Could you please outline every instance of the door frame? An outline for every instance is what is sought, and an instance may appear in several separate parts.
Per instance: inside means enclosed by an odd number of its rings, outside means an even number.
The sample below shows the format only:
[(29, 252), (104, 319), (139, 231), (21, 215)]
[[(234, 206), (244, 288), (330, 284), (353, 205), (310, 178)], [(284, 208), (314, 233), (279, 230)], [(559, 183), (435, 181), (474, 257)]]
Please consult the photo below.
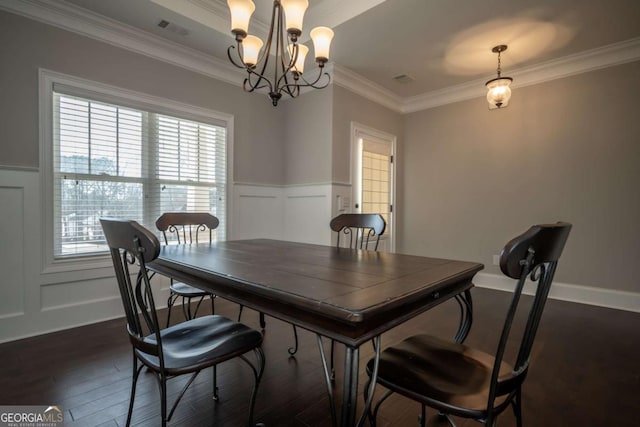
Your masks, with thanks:
[(390, 213), (390, 224), (386, 224), (390, 229), (389, 252), (395, 252), (396, 248), (396, 223), (397, 211), (396, 196), (397, 144), (397, 137), (390, 133), (353, 121), (350, 124), (351, 133), (350, 140), (350, 169), (351, 201), (350, 212), (355, 212), (355, 204), (361, 191), (361, 184), (358, 179), (359, 171), (359, 148), (358, 139), (364, 137), (369, 137), (372, 139), (385, 141), (391, 145), (391, 153), (393, 161), (391, 163), (391, 178), (390, 199), (392, 210)]

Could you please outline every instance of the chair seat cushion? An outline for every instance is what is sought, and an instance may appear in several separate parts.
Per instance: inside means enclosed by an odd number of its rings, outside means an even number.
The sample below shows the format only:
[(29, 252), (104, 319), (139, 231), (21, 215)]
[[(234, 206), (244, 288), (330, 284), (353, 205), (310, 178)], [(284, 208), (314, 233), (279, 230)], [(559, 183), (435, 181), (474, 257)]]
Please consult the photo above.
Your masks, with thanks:
[(186, 284), (181, 282), (175, 282), (170, 285), (170, 291), (174, 294), (186, 297), (192, 297), (190, 298), (196, 297), (207, 296), (211, 294), (211, 292), (205, 291)]
[[(245, 353), (261, 345), (263, 337), (261, 333), (245, 325), (219, 315), (210, 315), (183, 322), (160, 331), (166, 370), (168, 374), (173, 375), (190, 372), (208, 367)], [(138, 357), (148, 366), (155, 370), (159, 370), (159, 357), (144, 353), (140, 350), (135, 350)], [(155, 335), (150, 335), (145, 338), (145, 342), (155, 345), (157, 344)]]
[[(494, 361), (494, 357), (488, 354), (464, 345), (427, 335), (415, 335), (397, 345), (386, 349), (381, 354), (378, 375), (378, 382), (388, 388), (422, 402), (437, 409), (441, 408), (447, 412), (462, 415), (471, 412), (478, 414), (487, 410), (488, 395)], [(501, 363), (500, 377), (510, 377), (512, 369), (508, 364)], [(506, 395), (496, 399), (493, 406), (498, 406), (506, 400)], [(367, 363), (367, 372), (371, 374), (374, 363), (373, 359)], [(451, 411), (452, 407), (459, 408), (462, 411)]]

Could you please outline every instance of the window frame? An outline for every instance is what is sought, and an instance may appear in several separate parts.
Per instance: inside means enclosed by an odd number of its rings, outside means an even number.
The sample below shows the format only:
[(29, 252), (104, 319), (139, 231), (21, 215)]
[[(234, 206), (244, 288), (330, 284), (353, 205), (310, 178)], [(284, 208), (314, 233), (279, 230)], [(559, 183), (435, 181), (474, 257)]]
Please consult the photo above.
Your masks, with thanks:
[(231, 239), (232, 221), (231, 215), (233, 198), (231, 193), (233, 172), (233, 145), (234, 119), (233, 115), (187, 104), (110, 85), (68, 75), (41, 68), (39, 72), (39, 118), (40, 172), (42, 213), (41, 230), (42, 243), (41, 247), (42, 273), (59, 273), (68, 271), (94, 269), (109, 267), (111, 263), (109, 253), (68, 255), (60, 257), (54, 256), (54, 187), (53, 183), (54, 171), (53, 163), (54, 113), (54, 92), (70, 95), (121, 106), (217, 126), (226, 127), (226, 212), (225, 212), (227, 239)]

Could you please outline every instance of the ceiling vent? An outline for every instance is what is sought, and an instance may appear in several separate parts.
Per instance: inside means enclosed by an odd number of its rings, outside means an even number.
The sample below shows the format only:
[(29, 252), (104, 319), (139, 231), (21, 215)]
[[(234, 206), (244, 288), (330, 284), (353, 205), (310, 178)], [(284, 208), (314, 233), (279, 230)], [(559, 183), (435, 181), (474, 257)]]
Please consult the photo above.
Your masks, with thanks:
[(399, 83), (403, 84), (407, 84), (412, 82), (416, 80), (414, 78), (410, 76), (405, 74), (401, 74), (394, 77), (393, 76), (393, 80)]
[(157, 25), (161, 28), (182, 36), (186, 36), (190, 33), (189, 32), (186, 28), (180, 26), (172, 23), (163, 19)]

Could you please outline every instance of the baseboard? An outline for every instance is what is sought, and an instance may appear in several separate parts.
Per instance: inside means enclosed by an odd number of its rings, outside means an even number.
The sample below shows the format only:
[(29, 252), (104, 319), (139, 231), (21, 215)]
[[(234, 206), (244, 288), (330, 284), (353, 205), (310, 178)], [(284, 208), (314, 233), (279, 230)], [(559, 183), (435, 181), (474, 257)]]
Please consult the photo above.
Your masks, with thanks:
[[(640, 312), (640, 293), (623, 291), (570, 284), (554, 282), (550, 292), (549, 298), (554, 299), (597, 306), (610, 308), (634, 312)], [(478, 273), (474, 279), (475, 285), (482, 288), (486, 288), (504, 291), (511, 291), (514, 289), (515, 281), (506, 277), (494, 274), (486, 273)], [(535, 285), (531, 283), (527, 283), (523, 292), (524, 294), (533, 295), (535, 289)]]

